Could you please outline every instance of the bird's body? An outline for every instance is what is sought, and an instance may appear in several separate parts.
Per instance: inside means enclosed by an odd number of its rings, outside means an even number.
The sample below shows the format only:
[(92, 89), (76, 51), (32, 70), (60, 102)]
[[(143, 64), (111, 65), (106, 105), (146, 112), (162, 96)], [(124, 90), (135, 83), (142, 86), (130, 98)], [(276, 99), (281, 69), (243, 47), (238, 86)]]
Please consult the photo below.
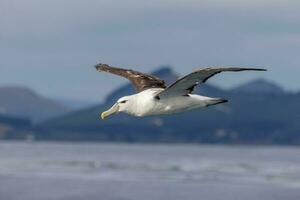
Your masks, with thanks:
[(108, 110), (102, 113), (101, 118), (103, 119), (108, 116), (120, 112), (124, 112), (131, 115), (139, 117), (154, 115), (173, 114), (205, 107), (227, 102), (227, 100), (222, 98), (214, 98), (193, 94), (192, 93), (195, 87), (200, 84), (205, 83), (208, 79), (217, 74), (226, 71), (238, 72), (241, 71), (267, 71), (263, 69), (247, 68), (238, 68), (234, 67), (226, 68), (206, 68), (195, 71), (179, 79), (168, 87), (165, 85), (164, 81), (154, 76), (145, 74), (131, 70), (112, 67), (105, 64), (98, 64), (95, 68), (99, 71), (103, 71), (115, 74), (129, 79), (133, 84), (138, 92), (137, 94), (122, 97)]
[(226, 100), (218, 98), (213, 98), (192, 94), (185, 96), (180, 96), (169, 98), (159, 100), (159, 99), (155, 98), (157, 94), (163, 91), (165, 89), (157, 88), (151, 88), (136, 94), (125, 97), (130, 100), (127, 107), (127, 109), (123, 111), (134, 116), (141, 117), (154, 115), (158, 115), (173, 114), (191, 110), (199, 108), (207, 107), (208, 106), (226, 102)]

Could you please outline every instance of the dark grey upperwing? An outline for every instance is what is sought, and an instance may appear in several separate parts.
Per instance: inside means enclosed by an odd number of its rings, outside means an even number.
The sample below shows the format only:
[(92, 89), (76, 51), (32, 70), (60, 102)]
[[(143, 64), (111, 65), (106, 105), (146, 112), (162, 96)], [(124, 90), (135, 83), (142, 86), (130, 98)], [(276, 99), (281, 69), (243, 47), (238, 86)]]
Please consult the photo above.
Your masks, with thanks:
[(164, 81), (154, 76), (135, 71), (128, 69), (123, 69), (115, 67), (112, 67), (106, 64), (98, 64), (94, 67), (99, 71), (102, 71), (107, 72), (124, 77), (131, 81), (137, 91), (140, 92), (147, 89), (152, 88), (166, 88), (165, 83)]
[(217, 74), (226, 71), (238, 72), (241, 71), (266, 71), (265, 69), (247, 68), (238, 68), (233, 67), (229, 68), (206, 68), (197, 70), (181, 78), (161, 92), (157, 95), (157, 98), (166, 98), (176, 96), (184, 96), (192, 93), (194, 89), (194, 87), (202, 83), (205, 83), (208, 79)]

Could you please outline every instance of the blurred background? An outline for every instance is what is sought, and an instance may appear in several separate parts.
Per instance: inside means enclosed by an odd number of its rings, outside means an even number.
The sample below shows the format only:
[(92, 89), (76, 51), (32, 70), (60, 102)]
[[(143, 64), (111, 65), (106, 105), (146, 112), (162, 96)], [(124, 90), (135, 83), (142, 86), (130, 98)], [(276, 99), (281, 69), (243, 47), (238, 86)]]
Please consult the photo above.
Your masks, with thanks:
[[(300, 46), (300, 2), (295, 0), (252, 0), (188, 0), (182, 1), (160, 0), (145, 1), (131, 0), (91, 0), (85, 1), (55, 0), (49, 1), (27, 0), (0, 0), (0, 134), (0, 199), (24, 200), (61, 199), (106, 199), (110, 200), (183, 199), (199, 199), (200, 194), (204, 199), (300, 199), (300, 109), (299, 58)], [(111, 106), (118, 98), (135, 92), (128, 81), (119, 77), (97, 72), (93, 66), (100, 62), (153, 74), (165, 80), (168, 84), (197, 68), (212, 66), (231, 66), (265, 68), (269, 72), (224, 73), (209, 80), (207, 84), (196, 89), (195, 93), (216, 97), (223, 97), (230, 100), (228, 104), (176, 115), (136, 118), (121, 114), (104, 121), (99, 120), (99, 113)]]

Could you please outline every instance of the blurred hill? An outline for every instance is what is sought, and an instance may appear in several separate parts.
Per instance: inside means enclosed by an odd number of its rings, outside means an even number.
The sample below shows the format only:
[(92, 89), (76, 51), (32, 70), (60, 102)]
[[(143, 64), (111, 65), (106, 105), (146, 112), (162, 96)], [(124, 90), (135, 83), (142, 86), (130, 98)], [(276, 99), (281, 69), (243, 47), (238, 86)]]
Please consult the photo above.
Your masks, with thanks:
[(88, 107), (92, 107), (90, 106), (95, 105), (99, 103), (99, 102), (89, 100), (85, 100), (65, 98), (55, 98), (54, 100), (74, 111), (77, 110), (86, 108)]
[[(80, 110), (52, 120), (47, 121), (36, 126), (35, 130), (37, 139), (74, 140), (90, 140), (113, 141), (138, 142), (191, 142), (245, 144), (300, 144), (300, 106), (298, 105), (300, 101), (300, 93), (292, 93), (286, 92), (279, 86), (269, 81), (260, 79), (248, 83), (230, 90), (223, 90), (211, 85), (203, 85), (197, 88), (195, 93), (216, 97), (224, 97), (230, 100), (228, 104), (176, 115), (139, 118), (132, 117), (124, 114), (113, 116), (107, 120), (99, 120), (99, 113), (108, 108), (113, 104), (116, 99), (122, 96), (134, 93), (133, 87), (129, 84), (126, 84), (111, 93), (103, 104)], [(165, 80), (169, 83), (175, 81), (179, 76), (169, 67), (163, 67), (153, 72), (153, 74)]]
[(25, 138), (29, 135), (31, 134), (31, 130), (32, 128), (30, 120), (23, 118), (11, 117), (0, 115), (0, 139), (10, 139)]
[(262, 79), (258, 79), (256, 80), (255, 80), (237, 87), (232, 90), (232, 92), (241, 93), (245, 93), (262, 94), (269, 94), (280, 95), (284, 95), (285, 91), (279, 86), (269, 81)]
[(72, 110), (64, 105), (53, 100), (44, 97), (36, 93), (30, 89), (23, 87), (14, 87), (8, 86), (10, 87), (0, 87), (0, 114), (7, 116), (12, 116), (16, 117), (27, 118), (34, 122), (39, 122), (55, 117), (60, 116)]

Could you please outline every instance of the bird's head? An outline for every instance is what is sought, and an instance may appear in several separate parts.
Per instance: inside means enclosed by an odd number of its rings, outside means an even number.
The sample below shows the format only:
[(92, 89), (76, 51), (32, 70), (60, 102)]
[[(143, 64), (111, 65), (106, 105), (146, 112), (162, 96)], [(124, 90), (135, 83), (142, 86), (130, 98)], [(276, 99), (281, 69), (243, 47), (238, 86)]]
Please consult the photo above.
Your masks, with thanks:
[(101, 114), (101, 118), (104, 119), (109, 116), (120, 112), (127, 112), (129, 110), (131, 103), (132, 105), (131, 98), (130, 96), (126, 96), (124, 97), (123, 97), (118, 100), (117, 101), (109, 110), (105, 111)]

